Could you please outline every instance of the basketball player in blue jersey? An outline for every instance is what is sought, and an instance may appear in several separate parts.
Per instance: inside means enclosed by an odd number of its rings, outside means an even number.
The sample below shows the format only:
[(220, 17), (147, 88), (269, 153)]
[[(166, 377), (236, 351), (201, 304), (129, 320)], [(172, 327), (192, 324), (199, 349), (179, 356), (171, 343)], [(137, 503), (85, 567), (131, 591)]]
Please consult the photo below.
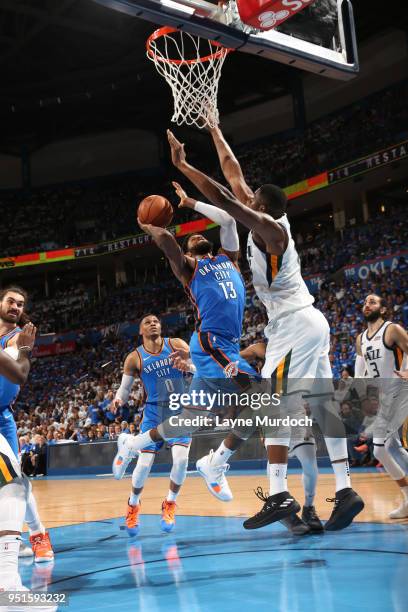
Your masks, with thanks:
[[(173, 183), (180, 198), (180, 206), (194, 209), (220, 225), (221, 252), (214, 256), (212, 252), (212, 245), (203, 235), (195, 234), (187, 237), (182, 250), (173, 236), (167, 229), (139, 223), (140, 227), (152, 236), (157, 245), (163, 250), (175, 275), (183, 285), (196, 310), (197, 328), (191, 339), (190, 348), (194, 376), (189, 392), (207, 390), (215, 394), (224, 385), (229, 391), (249, 388), (252, 381), (258, 379), (257, 373), (239, 353), (239, 346), (245, 302), (245, 286), (238, 267), (239, 241), (235, 221), (226, 213), (212, 206), (189, 198), (177, 183)], [(224, 474), (228, 467), (223, 460), (211, 453), (197, 464), (197, 468), (216, 497), (225, 501), (233, 498)], [(113, 463), (113, 473), (116, 479), (121, 478), (135, 453), (155, 441), (168, 437), (161, 426), (158, 431), (156, 427), (136, 437), (128, 436)], [(198, 410), (206, 408), (202, 406), (193, 406)]]
[[(323, 432), (336, 480), (336, 492), (333, 511), (325, 526), (326, 531), (346, 528), (364, 507), (364, 502), (351, 486), (345, 430), (332, 401), (334, 392), (329, 356), (330, 344), (330, 328), (323, 314), (313, 306), (314, 299), (302, 278), (300, 263), (286, 213), (287, 201), (285, 193), (276, 185), (263, 185), (255, 192), (246, 184), (240, 165), (218, 127), (211, 131), (225, 178), (231, 186), (232, 192), (187, 162), (183, 144), (179, 142), (171, 131), (167, 132), (173, 164), (201, 191), (208, 200), (251, 230), (248, 237), (248, 255), (255, 291), (267, 310), (269, 322), (265, 330), (268, 341), (262, 377), (271, 382), (271, 391), (282, 390), (281, 407), (290, 417), (298, 408), (303, 395), (306, 399)], [(297, 512), (301, 507), (287, 489), (287, 464), (291, 429), (281, 427), (277, 437), (268, 436), (266, 440), (269, 466), (269, 496), (260, 495), (264, 504), (261, 511), (243, 523), (246, 529), (258, 529)], [(226, 459), (233, 453), (227, 452)]]
[[(184, 393), (184, 375), (171, 364), (170, 355), (177, 350), (188, 350), (188, 344), (183, 339), (162, 337), (160, 320), (154, 314), (147, 314), (141, 319), (139, 331), (143, 343), (126, 357), (121, 384), (113, 402), (113, 411), (128, 401), (129, 395), (136, 377), (140, 377), (145, 391), (143, 416), (140, 428), (141, 433), (154, 429), (171, 414), (168, 408), (168, 393)], [(170, 475), (170, 485), (168, 494), (162, 505), (161, 529), (167, 533), (173, 530), (175, 523), (176, 500), (186, 476), (191, 438), (184, 436), (167, 439), (167, 445), (171, 447), (173, 463)], [(164, 441), (160, 440), (145, 446), (138, 457), (137, 463), (132, 475), (132, 489), (128, 502), (126, 518), (126, 528), (129, 535), (134, 537), (139, 532), (140, 500), (145, 481), (148, 477), (156, 455), (164, 445)], [(129, 434), (120, 434), (118, 441), (118, 453), (114, 460), (119, 464), (123, 455), (122, 448)]]
[[(19, 337), (22, 331), (19, 325), (21, 321), (27, 321), (27, 316), (24, 311), (27, 298), (26, 292), (19, 287), (8, 287), (0, 291), (0, 348), (13, 356), (18, 355)], [(20, 384), (15, 383), (3, 376), (0, 376), (0, 433), (4, 436), (17, 458), (19, 459), (19, 446), (16, 425), (11, 407), (17, 397), (20, 390)], [(40, 519), (35, 499), (30, 485), (30, 490), (27, 505), (26, 521), (30, 531), (30, 541), (36, 562), (52, 561), (54, 556), (49, 537)], [(22, 555), (27, 556), (27, 550), (22, 549)]]

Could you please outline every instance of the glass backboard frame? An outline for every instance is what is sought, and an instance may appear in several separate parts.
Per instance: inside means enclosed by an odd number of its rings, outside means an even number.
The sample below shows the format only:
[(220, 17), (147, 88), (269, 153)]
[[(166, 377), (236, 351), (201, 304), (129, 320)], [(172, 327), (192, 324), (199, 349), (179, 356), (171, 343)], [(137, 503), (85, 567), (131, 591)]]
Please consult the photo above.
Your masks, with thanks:
[(232, 6), (222, 9), (204, 0), (93, 0), (97, 3), (116, 11), (160, 25), (167, 25), (187, 31), (191, 34), (208, 38), (239, 51), (253, 54), (304, 70), (338, 80), (350, 80), (359, 73), (359, 64), (353, 12), (350, 0), (337, 0), (338, 22), (338, 32), (337, 41), (339, 46), (337, 50), (328, 49), (273, 29), (266, 32), (257, 31), (242, 24)]

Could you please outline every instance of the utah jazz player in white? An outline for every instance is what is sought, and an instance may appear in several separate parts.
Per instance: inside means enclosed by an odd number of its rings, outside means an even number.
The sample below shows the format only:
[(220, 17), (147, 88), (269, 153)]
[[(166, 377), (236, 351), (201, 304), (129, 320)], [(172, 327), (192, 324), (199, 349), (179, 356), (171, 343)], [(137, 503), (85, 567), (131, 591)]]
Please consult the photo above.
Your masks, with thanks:
[[(225, 178), (231, 186), (234, 194), (187, 162), (183, 146), (170, 131), (168, 135), (174, 165), (201, 191), (210, 202), (226, 212), (249, 229), (248, 252), (255, 289), (268, 311), (269, 321), (266, 331), (268, 343), (262, 377), (271, 378), (276, 390), (288, 394), (288, 380), (291, 384), (289, 392), (298, 395), (284, 402), (288, 407), (298, 405), (302, 394), (308, 394), (307, 400), (313, 412), (325, 429), (323, 419), (328, 415), (321, 408), (325, 394), (329, 403), (333, 393), (332, 376), (329, 359), (330, 336), (328, 324), (322, 313), (313, 307), (314, 298), (310, 295), (302, 278), (299, 262), (286, 213), (286, 196), (280, 188), (274, 185), (263, 185), (254, 193), (246, 183), (239, 164), (219, 129), (211, 130)], [(290, 431), (284, 431), (279, 437), (267, 440), (270, 480), (270, 496), (264, 498), (264, 505), (260, 513), (244, 522), (244, 527), (252, 530), (282, 519), (292, 507), (295, 513), (300, 506), (287, 491), (286, 478)], [(335, 431), (325, 438), (336, 479), (336, 493), (334, 510), (325, 528), (333, 531), (346, 527), (363, 508), (364, 503), (351, 487), (346, 439), (340, 421), (332, 416), (331, 421), (335, 422)], [(314, 388), (314, 380), (323, 383), (324, 387)]]
[(386, 320), (387, 308), (384, 299), (377, 295), (371, 294), (366, 297), (363, 307), (363, 314), (367, 324), (367, 329), (357, 337), (356, 346), (357, 355), (355, 373), (356, 378), (365, 377), (377, 380), (379, 388), (380, 409), (373, 427), (373, 435), (374, 455), (382, 464), (390, 476), (400, 487), (403, 498), (401, 505), (390, 513), (390, 518), (408, 518), (408, 454), (401, 446), (398, 433), (398, 429), (408, 415), (408, 382), (401, 380), (398, 374), (403, 368), (407, 361), (408, 345), (408, 334), (401, 326)]

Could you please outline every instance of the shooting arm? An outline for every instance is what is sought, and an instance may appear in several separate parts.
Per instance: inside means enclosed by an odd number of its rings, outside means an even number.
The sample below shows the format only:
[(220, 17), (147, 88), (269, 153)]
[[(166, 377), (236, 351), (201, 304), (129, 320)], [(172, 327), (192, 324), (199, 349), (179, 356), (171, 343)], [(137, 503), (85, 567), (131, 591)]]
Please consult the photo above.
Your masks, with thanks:
[(216, 127), (209, 130), (216, 148), (222, 171), (225, 178), (231, 187), (232, 191), (239, 201), (245, 204), (249, 204), (255, 195), (252, 190), (246, 183), (240, 164), (237, 159), (228, 143), (226, 141), (220, 128)]
[(163, 252), (168, 260), (175, 276), (184, 284), (188, 283), (190, 279), (195, 266), (195, 262), (192, 259), (185, 256), (174, 237), (169, 231), (164, 228), (158, 227), (148, 224), (143, 224), (138, 220), (139, 225), (146, 233), (150, 234), (157, 245)]
[(186, 162), (177, 167), (213, 204), (226, 212), (249, 229), (254, 231), (263, 241), (268, 253), (276, 255), (281, 255), (284, 253), (286, 244), (286, 234), (283, 228), (268, 215), (255, 211), (238, 201), (236, 197), (226, 188)]
[(238, 259), (239, 253), (239, 239), (237, 231), (236, 222), (234, 218), (226, 212), (212, 205), (198, 201), (195, 202), (194, 209), (210, 219), (214, 222), (220, 225), (220, 240), (222, 249), (228, 252), (232, 259)]

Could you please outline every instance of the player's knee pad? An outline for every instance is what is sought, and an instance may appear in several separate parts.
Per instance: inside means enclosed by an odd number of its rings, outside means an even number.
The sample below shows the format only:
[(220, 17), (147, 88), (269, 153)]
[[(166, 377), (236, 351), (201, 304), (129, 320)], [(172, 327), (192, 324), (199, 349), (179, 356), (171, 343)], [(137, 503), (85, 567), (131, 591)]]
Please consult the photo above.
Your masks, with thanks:
[(0, 489), (0, 532), (5, 531), (15, 531), (21, 533), (26, 510), (27, 498), (27, 489), (22, 478), (18, 478)]
[(132, 476), (132, 486), (137, 489), (142, 488), (146, 480), (149, 475), (150, 471), (155, 459), (155, 454), (148, 452), (141, 452), (138, 457), (137, 463), (133, 471)]
[(177, 485), (181, 485), (184, 481), (186, 476), (188, 464), (189, 448), (181, 445), (174, 445), (172, 448), (173, 465), (170, 474), (170, 480)]
[(332, 462), (340, 461), (348, 458), (347, 439), (344, 437), (339, 437), (335, 438), (331, 437), (324, 437), (325, 441), (330, 460)]
[(385, 442), (383, 438), (373, 438), (373, 445), (374, 455), (377, 460), (382, 464), (389, 475), (393, 480), (398, 480), (403, 479), (405, 475), (404, 471), (387, 450), (385, 446)]

